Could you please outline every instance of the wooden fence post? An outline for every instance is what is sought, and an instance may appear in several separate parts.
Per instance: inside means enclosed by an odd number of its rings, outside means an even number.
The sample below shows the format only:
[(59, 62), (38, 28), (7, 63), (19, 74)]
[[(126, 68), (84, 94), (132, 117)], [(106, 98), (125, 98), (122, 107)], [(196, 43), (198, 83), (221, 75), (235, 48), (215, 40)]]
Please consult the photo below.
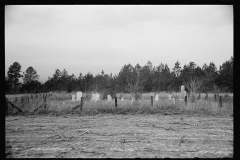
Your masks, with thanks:
[(187, 96), (185, 96), (185, 107), (187, 104)]
[(216, 92), (214, 95), (214, 101), (216, 101), (217, 97)]
[(24, 106), (24, 97), (21, 97), (22, 109)]
[(222, 107), (222, 96), (220, 94), (219, 99), (219, 107)]
[(46, 95), (44, 98), (45, 110), (47, 108), (46, 99)]
[(151, 96), (151, 107), (153, 107), (153, 96)]
[(115, 97), (115, 108), (117, 108), (117, 97)]
[(80, 111), (82, 111), (83, 107), (83, 97), (81, 97), (81, 102)]

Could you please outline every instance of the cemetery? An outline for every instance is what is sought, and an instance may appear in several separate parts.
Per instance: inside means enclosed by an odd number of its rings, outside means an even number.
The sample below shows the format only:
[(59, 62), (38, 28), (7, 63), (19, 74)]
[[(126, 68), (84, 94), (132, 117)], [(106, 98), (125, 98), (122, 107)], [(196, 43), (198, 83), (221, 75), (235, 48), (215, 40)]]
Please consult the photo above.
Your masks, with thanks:
[[(233, 38), (233, 18), (236, 8), (230, 0), (223, 0), (211, 5), (198, 5), (197, 0), (191, 1), (194, 5), (148, 5), (137, 0), (129, 5), (113, 5), (115, 1), (105, 1), (103, 5), (5, 5), (4, 11), (5, 69), (4, 83), (5, 101), (4, 109), (5, 115), (5, 158), (109, 158), (132, 158), (136, 159), (155, 158), (190, 158), (214, 158), (218, 159), (233, 158), (237, 153), (233, 151), (236, 138), (233, 133), (234, 106), (234, 94), (233, 73), (234, 69)], [(167, 4), (172, 1), (162, 0)]]
[[(140, 99), (128, 93), (119, 93), (114, 96), (106, 93), (105, 97), (102, 92), (89, 92), (85, 93), (80, 91), (69, 93), (54, 93), (33, 94), (13, 96), (6, 96), (7, 103), (8, 107), (7, 114), (16, 116), (6, 116), (6, 151), (8, 157), (21, 158), (26, 157), (35, 158), (39, 157), (44, 158), (72, 158), (76, 157), (87, 158), (116, 158), (133, 157), (162, 158), (169, 157), (173, 158), (184, 157), (198, 157), (203, 158), (207, 156), (211, 158), (231, 157), (233, 153), (233, 94), (223, 93), (196, 93), (196, 98), (192, 102), (192, 95), (187, 93), (184, 86), (181, 86), (180, 92), (167, 92), (143, 93)], [(214, 152), (211, 148), (215, 148), (218, 152)]]
[[(195, 94), (195, 98), (191, 98), (194, 97), (185, 91), (185, 88), (182, 84), (180, 92), (164, 93), (166, 92), (154, 93), (144, 93), (140, 99), (136, 99), (132, 94), (122, 93), (120, 95), (114, 97), (114, 96), (107, 94), (105, 99), (103, 99), (102, 93), (93, 92), (89, 93), (84, 93), (80, 91), (74, 92), (74, 94), (71, 93), (67, 94), (61, 93), (41, 94), (29, 95), (17, 97), (6, 97), (9, 103), (8, 108), (12, 109), (13, 114), (17, 114), (19, 110), (26, 113), (35, 111), (46, 110), (41, 112), (64, 112), (68, 113), (72, 111), (71, 107), (72, 108), (77, 108), (81, 106), (83, 107), (83, 110), (77, 114), (84, 114), (85, 110), (89, 111), (89, 106), (97, 106), (96, 110), (100, 113), (102, 112), (101, 108), (103, 107), (111, 109), (116, 108), (122, 109), (122, 107), (134, 110), (136, 110), (132, 107), (138, 105), (137, 108), (146, 110), (150, 112), (154, 109), (156, 113), (161, 113), (162, 108), (173, 108), (172, 111), (177, 110), (186, 111), (190, 111), (190, 109), (192, 113), (197, 113), (204, 108), (207, 115), (220, 115), (224, 113), (232, 114), (232, 104), (233, 94), (206, 93), (201, 93)], [(43, 105), (46, 105), (48, 109), (42, 108)], [(112, 109), (111, 112), (115, 112)], [(14, 110), (17, 109), (18, 111)]]

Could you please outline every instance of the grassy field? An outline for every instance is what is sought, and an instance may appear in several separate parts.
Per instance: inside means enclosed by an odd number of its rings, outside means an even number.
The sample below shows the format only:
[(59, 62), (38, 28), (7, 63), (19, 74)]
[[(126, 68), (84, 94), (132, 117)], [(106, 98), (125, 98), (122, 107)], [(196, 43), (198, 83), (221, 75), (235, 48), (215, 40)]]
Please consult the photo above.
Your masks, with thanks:
[(38, 106), (44, 106), (45, 104), (42, 94), (38, 94), (38, 98), (28, 99), (26, 97), (32, 95), (5, 95), (11, 103), (22, 109), (25, 113), (20, 113), (10, 107), (8, 114), (5, 118), (5, 156), (8, 158), (168, 158), (192, 158), (196, 157), (203, 158), (233, 158), (233, 96), (223, 96), (223, 102), (222, 107), (219, 107), (219, 102), (214, 100), (213, 94), (209, 94), (208, 99), (205, 99), (205, 94), (201, 94), (201, 98), (194, 102), (188, 101), (187, 106), (183, 100), (178, 100), (180, 93), (172, 93), (172, 97), (176, 97), (176, 101), (168, 100), (168, 93), (159, 93), (159, 102), (154, 102), (151, 107), (150, 97), (155, 93), (144, 93), (141, 100), (135, 101), (131, 104), (131, 94), (120, 94), (126, 100), (122, 101), (118, 98), (118, 105), (116, 109), (114, 100), (110, 101), (103, 100), (95, 102), (90, 101), (91, 97), (90, 94), (83, 93), (83, 109), (77, 108), (74, 111), (73, 108), (80, 104), (80, 101), (72, 101), (71, 98), (72, 93), (52, 93), (52, 96), (46, 98), (46, 108)]
[[(170, 93), (163, 92), (157, 93), (159, 97), (159, 102), (154, 101), (152, 108), (151, 103), (151, 99), (150, 97), (155, 95), (155, 93), (143, 93), (141, 99), (131, 103), (132, 98), (130, 94), (122, 93), (117, 93), (118, 101), (118, 105), (116, 109), (115, 104), (115, 100), (109, 101), (102, 99), (102, 94), (100, 97), (102, 100), (95, 102), (90, 101), (91, 97), (91, 93), (83, 93), (83, 109), (80, 114), (89, 115), (94, 115), (103, 113), (122, 114), (153, 114), (157, 113), (168, 114), (195, 114), (218, 115), (233, 115), (233, 94), (221, 93), (223, 100), (222, 107), (219, 107), (219, 103), (218, 98), (215, 102), (213, 93), (208, 93), (208, 99), (205, 99), (205, 93), (201, 93), (200, 98), (201, 99), (197, 99), (198, 95), (197, 93), (196, 98), (196, 102), (191, 102), (189, 98), (186, 106), (184, 101), (179, 99), (181, 93), (171, 93), (172, 98), (177, 99), (174, 101), (168, 100), (168, 96)], [(80, 104), (80, 101), (71, 102), (71, 95), (76, 94), (75, 92), (67, 93), (62, 92), (60, 93), (52, 93), (52, 97), (47, 97), (46, 102), (47, 106), (47, 110), (40, 110), (39, 113), (54, 113), (59, 114), (74, 113), (80, 113), (80, 107), (73, 111), (72, 108)], [(12, 103), (26, 111), (31, 112), (39, 106), (44, 103), (42, 96), (42, 94), (38, 94), (38, 98), (32, 99), (27, 100), (29, 101), (22, 101), (18, 98), (18, 102), (14, 97), (31, 97), (29, 93), (24, 95), (5, 95)], [(124, 101), (120, 101), (120, 97), (124, 97)]]

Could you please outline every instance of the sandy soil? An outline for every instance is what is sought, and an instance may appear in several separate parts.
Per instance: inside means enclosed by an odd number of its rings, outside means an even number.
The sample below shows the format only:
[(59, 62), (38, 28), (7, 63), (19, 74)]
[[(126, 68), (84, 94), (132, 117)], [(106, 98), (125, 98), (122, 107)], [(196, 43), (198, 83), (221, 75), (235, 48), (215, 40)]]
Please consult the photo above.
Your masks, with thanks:
[(46, 116), (35, 115), (27, 116), (10, 116), (6, 117), (5, 127), (6, 151), (6, 157), (22, 158), (26, 157), (35, 158), (58, 158), (62, 157), (67, 158), (138, 158), (192, 158), (196, 157), (205, 158), (212, 158), (233, 157), (233, 117), (188, 116), (174, 115), (110, 115), (88, 116), (70, 115), (56, 116), (52, 115)]

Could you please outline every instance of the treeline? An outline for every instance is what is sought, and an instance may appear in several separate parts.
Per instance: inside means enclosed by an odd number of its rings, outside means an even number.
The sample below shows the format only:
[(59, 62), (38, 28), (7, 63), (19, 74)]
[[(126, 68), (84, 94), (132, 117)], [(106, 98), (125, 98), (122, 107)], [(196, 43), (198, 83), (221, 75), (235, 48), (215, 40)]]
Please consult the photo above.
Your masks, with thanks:
[[(190, 63), (181, 67), (178, 61), (175, 64), (174, 68), (170, 69), (167, 64), (161, 64), (157, 66), (153, 66), (149, 60), (145, 66), (140, 66), (138, 63), (135, 67), (130, 64), (124, 65), (118, 74), (113, 76), (112, 74), (108, 75), (103, 72), (94, 76), (90, 72), (83, 76), (81, 72), (77, 78), (74, 74), (70, 75), (65, 69), (62, 71), (56, 69), (52, 77), (49, 77), (47, 81), (42, 85), (39, 81), (39, 76), (33, 67), (28, 67), (25, 73), (21, 74), (21, 65), (17, 62), (15, 62), (10, 66), (5, 79), (6, 94), (29, 93), (34, 93), (54, 91), (65, 91), (69, 92), (76, 91), (88, 92), (92, 91), (101, 92), (112, 92), (109, 94), (120, 92), (130, 92), (129, 88), (137, 87), (141, 88), (141, 92), (164, 91), (179, 91), (180, 87), (183, 83), (195, 78), (195, 79), (202, 80), (204, 84), (200, 92), (211, 92), (217, 89), (223, 92), (233, 92), (233, 56), (230, 59), (222, 64), (218, 71), (213, 61), (209, 65), (205, 64), (201, 67), (197, 66), (194, 62), (190, 62)], [(20, 83), (20, 78), (23, 78), (23, 83)]]

